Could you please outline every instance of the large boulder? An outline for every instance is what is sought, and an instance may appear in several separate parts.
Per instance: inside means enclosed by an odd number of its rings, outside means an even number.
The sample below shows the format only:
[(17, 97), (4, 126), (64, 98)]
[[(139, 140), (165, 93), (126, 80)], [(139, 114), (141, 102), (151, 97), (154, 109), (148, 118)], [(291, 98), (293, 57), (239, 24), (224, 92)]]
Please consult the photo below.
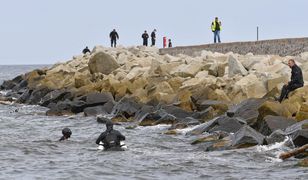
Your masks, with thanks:
[(59, 101), (64, 101), (66, 99), (71, 99), (72, 97), (72, 93), (70, 91), (63, 89), (59, 90), (55, 90), (48, 93), (42, 98), (39, 104), (39, 105), (47, 107), (50, 103), (57, 103)]
[(269, 115), (264, 118), (264, 119), (259, 130), (259, 132), (263, 134), (264, 135), (268, 136), (269, 135), (275, 131), (279, 129), (284, 130), (288, 127), (296, 123), (295, 119), (278, 116), (275, 116)]
[(265, 137), (261, 134), (249, 126), (243, 126), (239, 131), (235, 133), (232, 142), (232, 147), (235, 148), (244, 148), (257, 145), (263, 145), (265, 142)]
[(240, 118), (244, 121), (250, 126), (254, 127), (256, 125), (259, 114), (259, 112), (258, 110), (265, 101), (266, 100), (262, 99), (251, 98), (246, 100), (245, 100), (240, 103), (237, 105), (232, 106), (227, 112), (227, 115), (230, 117), (236, 117)]
[(119, 66), (114, 57), (104, 52), (98, 52), (91, 58), (88, 65), (91, 73), (93, 74), (96, 73), (100, 73), (108, 75), (109, 74), (116, 69), (120, 67)]
[(285, 133), (292, 138), (293, 144), (296, 146), (302, 146), (306, 144), (308, 144), (308, 120), (304, 120), (304, 121), (299, 122), (287, 128), (286, 127)]
[(239, 60), (234, 57), (235, 56), (230, 55), (228, 59), (229, 74), (228, 72), (229, 77), (233, 77), (234, 75), (239, 74), (245, 76), (249, 73), (247, 71), (244, 67), (240, 62)]

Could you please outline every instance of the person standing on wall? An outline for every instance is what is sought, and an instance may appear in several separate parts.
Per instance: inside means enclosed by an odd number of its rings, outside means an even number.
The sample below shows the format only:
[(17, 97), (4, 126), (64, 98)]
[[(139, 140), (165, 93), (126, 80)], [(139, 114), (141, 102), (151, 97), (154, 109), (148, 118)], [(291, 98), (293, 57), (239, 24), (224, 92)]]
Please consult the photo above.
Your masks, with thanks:
[(151, 34), (151, 39), (152, 45), (150, 46), (155, 46), (156, 40), (156, 30), (155, 28)]
[(114, 30), (110, 33), (109, 37), (110, 35), (111, 43), (111, 47), (116, 47), (117, 42), (116, 44), (117, 39), (119, 39), (119, 36), (115, 29), (112, 29)]
[(216, 39), (218, 39), (218, 43), (221, 43), (220, 36), (220, 32), (222, 28), (221, 27), (221, 21), (218, 20), (218, 17), (215, 17), (215, 19), (212, 23), (211, 25), (211, 29), (214, 34), (214, 43), (216, 43)]
[(149, 36), (147, 32), (148, 31), (144, 31), (144, 33), (142, 35), (143, 42), (143, 46), (148, 46), (148, 40)]

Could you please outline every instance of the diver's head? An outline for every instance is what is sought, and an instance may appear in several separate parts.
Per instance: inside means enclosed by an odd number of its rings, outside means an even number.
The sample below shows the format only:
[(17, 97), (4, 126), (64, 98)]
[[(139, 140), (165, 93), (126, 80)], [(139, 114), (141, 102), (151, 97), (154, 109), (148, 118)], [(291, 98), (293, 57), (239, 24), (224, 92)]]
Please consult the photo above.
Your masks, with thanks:
[(72, 133), (70, 129), (68, 128), (64, 128), (62, 131), (63, 136), (67, 138), (71, 138), (70, 137)]
[(106, 126), (107, 130), (110, 130), (108, 131), (113, 130), (113, 125), (112, 121), (108, 120), (106, 123)]

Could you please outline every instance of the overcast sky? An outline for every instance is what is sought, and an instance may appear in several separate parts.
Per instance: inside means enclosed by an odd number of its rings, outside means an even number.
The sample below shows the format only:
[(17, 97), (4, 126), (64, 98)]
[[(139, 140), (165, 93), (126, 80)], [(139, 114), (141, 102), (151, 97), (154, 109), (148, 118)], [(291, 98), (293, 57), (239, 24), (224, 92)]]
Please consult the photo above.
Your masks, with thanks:
[(85, 46), (92, 48), (96, 45), (110, 46), (108, 34), (113, 28), (117, 28), (120, 38), (119, 44), (127, 46), (142, 44), (141, 35), (145, 29), (151, 32), (155, 27), (158, 31), (158, 46), (162, 47), (162, 37), (166, 36), (172, 39), (175, 46), (205, 44), (213, 42), (213, 36), (209, 26), (216, 15), (222, 22), (221, 40), (224, 42), (256, 40), (256, 27), (260, 26), (260, 39), (268, 39), (298, 37), (308, 37), (308, 0), (181, 0), (56, 0), (0, 0), (0, 50), (0, 64), (48, 64), (68, 60), (74, 55), (78, 55)]

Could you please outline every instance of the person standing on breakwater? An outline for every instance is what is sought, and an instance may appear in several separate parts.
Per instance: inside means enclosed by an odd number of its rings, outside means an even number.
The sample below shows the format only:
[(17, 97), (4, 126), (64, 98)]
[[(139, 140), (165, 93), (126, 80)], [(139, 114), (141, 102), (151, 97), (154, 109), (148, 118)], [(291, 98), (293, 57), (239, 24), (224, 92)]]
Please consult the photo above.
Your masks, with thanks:
[(152, 45), (150, 46), (155, 46), (156, 40), (156, 30), (155, 28), (151, 34), (151, 39)]
[(143, 46), (148, 46), (148, 40), (149, 36), (147, 32), (148, 31), (144, 31), (144, 33), (142, 35), (143, 42)]
[(116, 42), (118, 38), (119, 40), (119, 36), (115, 29), (112, 29), (114, 30), (110, 33), (109, 37), (110, 35), (111, 43), (111, 47), (116, 47), (117, 42)]
[(106, 130), (102, 133), (101, 134), (96, 141), (96, 145), (97, 143), (98, 145), (102, 142), (105, 149), (106, 150), (112, 148), (114, 148), (121, 147), (121, 146), (120, 142), (125, 140), (125, 136), (123, 135), (118, 131), (113, 129), (113, 124), (110, 120), (106, 122)]
[(291, 81), (284, 85), (281, 92), (280, 98), (278, 99), (280, 103), (284, 100), (282, 99), (288, 98), (288, 94), (292, 91), (293, 91), (298, 88), (303, 87), (304, 85), (303, 77), (301, 68), (297, 66), (294, 60), (292, 59), (291, 58), (288, 62), (288, 66), (292, 69), (291, 74)]
[(168, 41), (168, 48), (172, 48), (172, 43), (170, 38)]
[(214, 34), (214, 43), (216, 43), (216, 38), (218, 38), (218, 43), (221, 43), (220, 38), (221, 25), (221, 21), (218, 20), (218, 17), (215, 17), (215, 20), (213, 21), (211, 25), (211, 29)]
[(82, 54), (90, 53), (91, 53), (91, 52), (88, 47), (87, 45), (85, 49), (84, 48), (82, 52), (84, 53)]

